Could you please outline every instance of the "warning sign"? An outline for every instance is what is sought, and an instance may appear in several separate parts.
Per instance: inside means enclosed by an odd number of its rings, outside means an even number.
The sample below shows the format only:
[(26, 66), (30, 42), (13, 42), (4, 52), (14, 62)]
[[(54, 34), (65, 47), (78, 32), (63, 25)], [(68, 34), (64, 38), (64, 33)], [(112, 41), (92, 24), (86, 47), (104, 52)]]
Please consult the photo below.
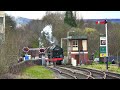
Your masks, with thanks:
[(106, 57), (106, 53), (100, 53), (100, 57)]
[(106, 46), (106, 37), (100, 37), (100, 46)]
[(101, 40), (101, 45), (106, 45), (106, 40)]

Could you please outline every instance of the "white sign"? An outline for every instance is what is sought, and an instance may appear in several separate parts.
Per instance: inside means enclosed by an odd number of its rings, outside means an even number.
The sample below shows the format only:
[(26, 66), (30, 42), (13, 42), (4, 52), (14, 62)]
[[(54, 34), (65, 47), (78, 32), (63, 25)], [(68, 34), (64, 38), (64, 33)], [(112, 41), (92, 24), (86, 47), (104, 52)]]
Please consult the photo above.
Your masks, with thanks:
[(106, 46), (106, 37), (100, 37), (100, 46)]
[(71, 60), (72, 66), (77, 66), (77, 59), (76, 61), (73, 57)]

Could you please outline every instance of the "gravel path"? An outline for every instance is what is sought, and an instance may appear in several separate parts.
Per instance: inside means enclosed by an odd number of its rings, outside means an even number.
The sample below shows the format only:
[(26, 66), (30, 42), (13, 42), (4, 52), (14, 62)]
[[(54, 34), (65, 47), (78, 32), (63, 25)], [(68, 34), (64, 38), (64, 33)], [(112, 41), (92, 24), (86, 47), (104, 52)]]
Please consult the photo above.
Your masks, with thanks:
[(14, 79), (18, 76), (10, 73), (7, 73), (2, 75), (1, 74), (0, 79)]

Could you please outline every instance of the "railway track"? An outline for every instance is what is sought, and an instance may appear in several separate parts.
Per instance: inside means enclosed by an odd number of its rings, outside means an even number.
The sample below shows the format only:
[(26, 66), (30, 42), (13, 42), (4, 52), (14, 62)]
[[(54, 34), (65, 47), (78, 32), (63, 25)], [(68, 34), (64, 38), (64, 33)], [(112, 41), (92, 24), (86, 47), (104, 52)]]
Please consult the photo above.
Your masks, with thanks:
[(55, 71), (60, 72), (58, 73), (64, 76), (68, 79), (95, 79), (89, 74), (91, 73), (87, 74), (87, 75), (82, 72), (81, 72), (77, 70), (73, 70), (68, 68), (56, 66), (57, 67), (47, 67)]
[(63, 66), (63, 65), (60, 67), (65, 67), (70, 68), (81, 71), (85, 72), (83, 73), (89, 75), (87, 73), (89, 72), (90, 77), (92, 77), (94, 79), (105, 79), (106, 78), (106, 74), (104, 72), (100, 72), (94, 71), (87, 69), (78, 67), (68, 66)]
[(89, 74), (85, 74), (81, 71), (76, 70), (68, 68), (62, 67), (57, 66), (56, 68), (60, 69), (60, 70), (68, 73), (76, 77), (76, 79), (91, 79), (95, 79), (91, 77), (90, 73), (88, 71)]
[[(120, 79), (120, 74), (108, 72), (104, 72), (106, 73), (106, 79), (116, 79)], [(112, 77), (113, 78), (111, 78), (111, 77)]]
[(92, 69), (84, 68), (82, 69), (86, 69), (94, 73), (99, 73), (97, 74), (101, 73), (100, 74), (103, 72), (104, 74), (103, 80), (104, 79), (120, 79), (120, 74), (109, 72), (103, 71)]
[[(75, 67), (71, 66), (67, 66), (61, 65), (60, 67), (72, 68), (73, 69), (77, 70), (84, 71), (84, 75), (85, 73), (86, 75), (89, 71), (90, 75), (89, 73), (90, 77), (92, 77), (92, 79), (120, 79), (120, 74), (113, 73), (109, 72), (102, 71), (91, 69), (85, 68)], [(87, 72), (87, 73), (86, 73), (86, 72)]]
[(60, 73), (59, 74), (63, 76), (61, 77), (62, 76), (58, 76), (62, 78), (59, 79), (77, 79), (75, 76), (65, 72), (66, 71), (61, 71), (61, 70), (55, 67), (49, 67), (51, 66), (47, 67), (48, 69), (52, 70), (56, 73)]

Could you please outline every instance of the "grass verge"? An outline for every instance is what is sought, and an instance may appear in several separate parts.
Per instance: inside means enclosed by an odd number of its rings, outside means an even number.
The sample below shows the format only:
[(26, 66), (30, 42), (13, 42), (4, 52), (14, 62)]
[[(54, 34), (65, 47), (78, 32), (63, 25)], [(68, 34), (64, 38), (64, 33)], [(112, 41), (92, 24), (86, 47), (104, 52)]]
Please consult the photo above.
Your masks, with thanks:
[(42, 66), (30, 66), (32, 67), (28, 67), (24, 69), (23, 70), (21, 73), (21, 75), (18, 75), (17, 79), (54, 79), (55, 78), (54, 74), (55, 73), (51, 71)]
[[(94, 63), (91, 65), (85, 65), (79, 66), (83, 68), (88, 68), (101, 70), (106, 71), (106, 64), (98, 64)], [(107, 69), (111, 72), (118, 73), (120, 74), (120, 68), (119, 67), (115, 65), (109, 64), (108, 66), (109, 68)]]

